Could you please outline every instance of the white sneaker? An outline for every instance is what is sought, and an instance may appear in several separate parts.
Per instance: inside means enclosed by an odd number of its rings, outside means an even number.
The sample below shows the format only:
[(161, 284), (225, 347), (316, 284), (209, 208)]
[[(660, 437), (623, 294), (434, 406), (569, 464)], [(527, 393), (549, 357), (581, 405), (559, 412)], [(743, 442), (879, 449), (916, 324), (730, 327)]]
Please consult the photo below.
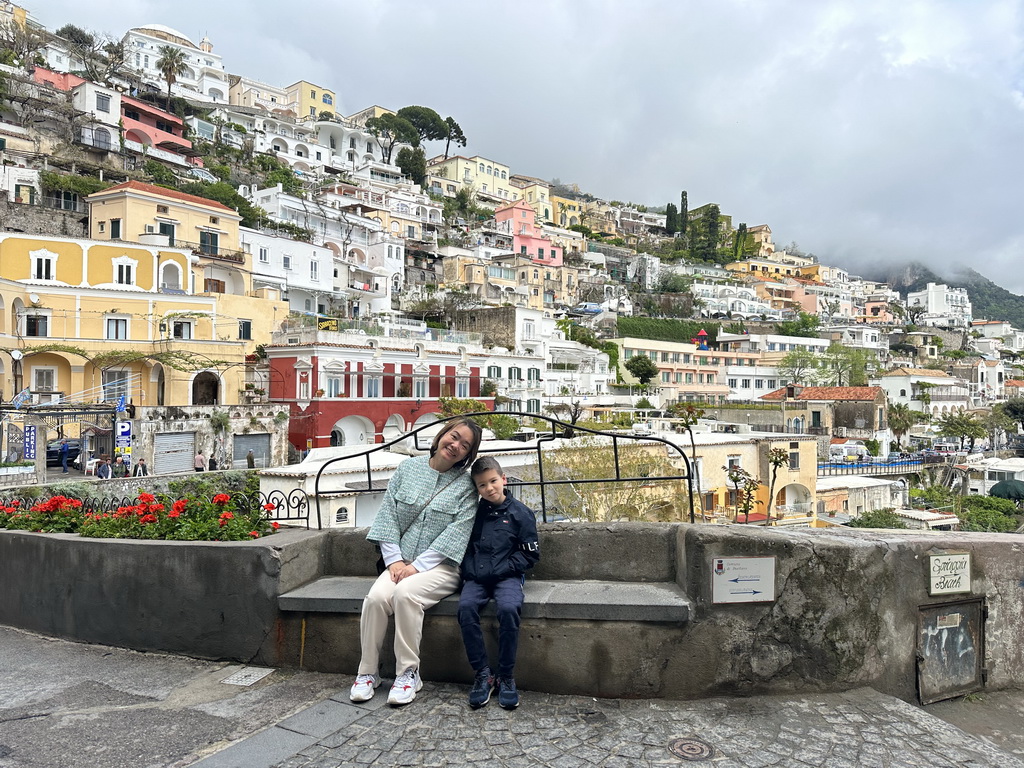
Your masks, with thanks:
[(422, 682), (417, 669), (411, 667), (402, 674), (398, 676), (393, 685), (389, 694), (388, 703), (392, 705), (404, 705), (412, 702), (415, 698), (418, 691), (422, 689)]
[(375, 689), (382, 683), (378, 676), (370, 674), (359, 674), (350, 691), (350, 700), (354, 702), (364, 702), (372, 699), (375, 693)]

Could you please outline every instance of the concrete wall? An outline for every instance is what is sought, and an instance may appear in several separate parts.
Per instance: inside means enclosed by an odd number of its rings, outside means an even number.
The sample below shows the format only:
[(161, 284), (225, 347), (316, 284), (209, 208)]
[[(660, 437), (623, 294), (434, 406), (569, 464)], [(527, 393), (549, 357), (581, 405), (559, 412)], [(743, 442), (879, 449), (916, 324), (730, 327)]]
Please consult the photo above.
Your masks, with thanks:
[[(775, 529), (657, 524), (556, 524), (541, 526), (542, 558), (535, 578), (677, 582), (696, 604), (689, 624), (524, 620), (517, 677), (525, 688), (600, 695), (684, 698), (726, 694), (841, 690), (866, 685), (911, 701), (915, 696), (917, 634), (920, 608), (971, 596), (984, 596), (989, 607), (985, 661), (990, 689), (1024, 685), (1024, 580), (1024, 539), (1014, 535), (848, 530)], [(0, 623), (86, 641), (214, 658), (353, 673), (358, 659), (358, 614), (281, 614), (276, 607), (277, 595), (324, 574), (372, 577), (375, 554), (360, 529), (318, 532), (289, 531), (258, 541), (225, 544), (88, 540), (72, 536), (0, 531)], [(712, 560), (723, 557), (775, 556), (777, 600), (769, 603), (714, 605), (711, 594)], [(458, 628), (451, 616), (428, 616), (423, 644), (424, 673), (429, 679), (469, 681)], [(929, 597), (928, 554), (972, 553), (971, 595)]]

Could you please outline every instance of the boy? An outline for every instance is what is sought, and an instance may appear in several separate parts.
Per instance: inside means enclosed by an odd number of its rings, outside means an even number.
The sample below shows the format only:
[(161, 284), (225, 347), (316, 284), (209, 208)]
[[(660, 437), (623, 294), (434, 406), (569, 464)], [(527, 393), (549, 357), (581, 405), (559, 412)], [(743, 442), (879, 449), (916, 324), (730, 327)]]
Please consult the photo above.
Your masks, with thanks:
[[(470, 706), (475, 710), (487, 704), (494, 689), (498, 688), (498, 700), (501, 707), (512, 710), (520, 704), (513, 676), (518, 641), (525, 572), (540, 560), (535, 514), (522, 503), (506, 495), (505, 487), (507, 480), (498, 462), (493, 457), (481, 457), (473, 465), (470, 473), (480, 499), (472, 532), (461, 570), (465, 581), (459, 601), (458, 617), (469, 662), (476, 675), (469, 697)], [(491, 598), (495, 600), (499, 624), (498, 640), (499, 652), (498, 674), (496, 679), (489, 666), (480, 623), (480, 610)]]

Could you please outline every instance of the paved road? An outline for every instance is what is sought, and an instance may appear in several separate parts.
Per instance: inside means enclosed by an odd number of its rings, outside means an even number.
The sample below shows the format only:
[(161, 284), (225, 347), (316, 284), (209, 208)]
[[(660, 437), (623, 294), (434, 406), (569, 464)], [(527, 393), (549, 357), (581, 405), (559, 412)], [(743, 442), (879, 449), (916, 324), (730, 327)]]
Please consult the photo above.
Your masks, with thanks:
[(466, 687), (427, 683), (414, 704), (397, 710), (386, 706), (386, 686), (366, 705), (352, 705), (347, 699), (350, 677), (278, 670), (247, 688), (222, 682), (243, 668), (237, 665), (73, 643), (0, 627), (0, 768), (271, 768), (333, 768), (341, 766), (555, 766), (562, 768), (686, 765), (669, 747), (715, 768), (778, 766), (978, 768), (1024, 768), (1024, 696), (1016, 692), (992, 693), (920, 708), (865, 688), (839, 694), (710, 699), (696, 701), (614, 700), (524, 692), (521, 709), (509, 713), (492, 704), (474, 713), (465, 703)]

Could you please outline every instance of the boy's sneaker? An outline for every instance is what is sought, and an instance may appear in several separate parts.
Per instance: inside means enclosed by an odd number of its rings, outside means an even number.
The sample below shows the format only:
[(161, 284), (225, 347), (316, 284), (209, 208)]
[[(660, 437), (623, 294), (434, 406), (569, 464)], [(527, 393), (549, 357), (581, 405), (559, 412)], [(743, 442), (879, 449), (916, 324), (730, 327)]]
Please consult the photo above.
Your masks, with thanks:
[(474, 682), (469, 695), (469, 703), (472, 709), (476, 709), (485, 706), (489, 701), (495, 686), (495, 679), (489, 667), (485, 667), (476, 673)]
[(375, 689), (380, 685), (381, 681), (377, 675), (367, 674), (359, 674), (351, 689), (350, 696), (350, 700), (354, 702), (363, 702), (371, 700), (375, 694)]
[(422, 682), (416, 668), (410, 667), (396, 679), (389, 694), (388, 703), (392, 705), (404, 705), (412, 702), (415, 698), (418, 691), (422, 689)]
[(516, 709), (519, 705), (519, 695), (513, 677), (509, 676), (507, 677), (499, 677), (497, 681), (498, 693), (498, 702), (501, 707), (507, 709)]

